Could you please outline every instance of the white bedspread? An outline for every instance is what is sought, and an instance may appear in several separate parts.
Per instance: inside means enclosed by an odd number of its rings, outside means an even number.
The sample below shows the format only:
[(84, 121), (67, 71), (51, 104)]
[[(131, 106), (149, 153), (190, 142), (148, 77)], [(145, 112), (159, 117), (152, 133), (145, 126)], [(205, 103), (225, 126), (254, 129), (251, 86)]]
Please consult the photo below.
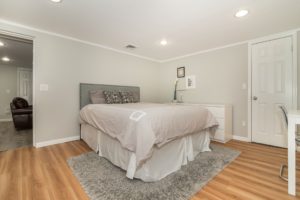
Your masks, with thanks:
[(136, 157), (136, 167), (138, 167), (150, 157), (151, 157), (154, 145), (160, 147), (168, 142), (187, 135), (198, 132), (217, 125), (218, 123), (211, 113), (206, 109), (200, 106), (191, 106), (185, 105), (179, 106), (167, 104), (137, 103), (132, 104), (93, 104), (85, 106), (80, 112), (81, 123), (86, 123), (98, 129), (112, 137), (117, 139), (121, 144), (123, 148), (135, 153)]

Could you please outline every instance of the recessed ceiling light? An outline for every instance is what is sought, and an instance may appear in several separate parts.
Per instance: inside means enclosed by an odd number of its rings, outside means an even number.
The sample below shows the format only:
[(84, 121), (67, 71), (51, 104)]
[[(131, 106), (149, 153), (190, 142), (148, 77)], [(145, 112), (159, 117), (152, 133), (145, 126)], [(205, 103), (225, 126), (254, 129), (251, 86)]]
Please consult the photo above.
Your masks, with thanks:
[(9, 62), (10, 60), (10, 58), (6, 57), (2, 57), (2, 59), (1, 60), (5, 62)]
[(62, 0), (50, 0), (53, 2), (58, 3), (62, 2)]
[(1, 40), (0, 42), (0, 46), (4, 46), (4, 44)]
[(164, 39), (159, 43), (164, 46), (167, 45), (167, 41)]
[(234, 15), (239, 18), (246, 16), (249, 12), (248, 10), (247, 10), (240, 10)]

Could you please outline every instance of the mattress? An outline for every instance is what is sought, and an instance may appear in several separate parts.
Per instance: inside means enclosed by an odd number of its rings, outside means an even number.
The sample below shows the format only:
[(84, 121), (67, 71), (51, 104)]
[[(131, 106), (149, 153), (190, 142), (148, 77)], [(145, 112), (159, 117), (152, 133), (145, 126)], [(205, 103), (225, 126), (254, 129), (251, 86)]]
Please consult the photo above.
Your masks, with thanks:
[(218, 124), (212, 113), (202, 106), (195, 106), (185, 105), (179, 106), (171, 104), (139, 103), (130, 103), (126, 104), (93, 104), (87, 105), (81, 109), (80, 114), (81, 125), (87, 124), (92, 126), (103, 133), (115, 139), (117, 139), (123, 148), (130, 152), (135, 152), (135, 166), (138, 168), (151, 157), (155, 147), (159, 148), (170, 142), (179, 138), (185, 137), (198, 132), (217, 126)]
[(115, 165), (126, 171), (126, 176), (131, 179), (136, 178), (140, 179), (146, 182), (150, 182), (157, 181), (180, 169), (182, 165), (186, 165), (189, 161), (193, 161), (195, 157), (201, 152), (210, 151), (209, 145), (210, 143), (210, 134), (207, 129), (197, 133), (191, 134), (169, 142), (160, 147), (154, 146), (152, 156), (144, 162), (138, 169), (135, 164), (136, 162), (136, 157), (135, 153), (123, 147), (118, 140), (113, 138), (107, 134), (88, 124), (81, 124), (81, 138), (96, 152), (98, 152), (99, 156), (106, 158)]

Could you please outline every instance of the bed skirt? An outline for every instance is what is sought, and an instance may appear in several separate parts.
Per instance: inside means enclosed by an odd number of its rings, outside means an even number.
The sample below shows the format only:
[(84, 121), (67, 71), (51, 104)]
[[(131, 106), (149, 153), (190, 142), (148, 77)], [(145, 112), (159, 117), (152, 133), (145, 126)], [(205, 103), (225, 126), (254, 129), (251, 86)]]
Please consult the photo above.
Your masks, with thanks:
[(146, 182), (150, 182), (157, 181), (180, 169), (182, 165), (186, 165), (189, 161), (193, 161), (195, 156), (196, 156), (201, 152), (210, 151), (209, 145), (210, 143), (210, 134), (208, 130), (205, 130), (170, 142), (159, 148), (154, 146), (152, 157), (145, 162), (141, 167), (137, 168), (135, 166), (136, 160), (135, 153), (123, 148), (118, 140), (111, 137), (97, 129), (87, 124), (81, 124), (81, 138), (96, 152), (98, 152), (99, 156), (106, 158), (115, 165), (126, 171), (126, 176), (131, 179), (136, 178), (140, 179)]

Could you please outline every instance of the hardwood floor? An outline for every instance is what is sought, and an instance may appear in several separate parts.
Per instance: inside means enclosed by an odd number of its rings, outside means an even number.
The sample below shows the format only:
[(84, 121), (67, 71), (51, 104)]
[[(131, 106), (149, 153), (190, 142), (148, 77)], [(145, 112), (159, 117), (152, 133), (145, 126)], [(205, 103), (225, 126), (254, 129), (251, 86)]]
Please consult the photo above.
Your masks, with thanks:
[[(77, 180), (73, 175), (66, 162), (67, 158), (91, 151), (89, 147), (82, 141), (76, 141), (37, 149), (30, 147), (25, 147), (20, 149), (3, 152), (0, 153), (0, 199), (11, 200), (35, 200), (53, 200), (84, 200), (88, 198)], [(227, 199), (249, 199), (253, 200), (266, 199), (278, 200), (293, 199), (300, 199), (300, 198), (292, 197), (287, 194), (287, 183), (279, 178), (278, 175), (280, 164), (287, 162), (287, 151), (284, 149), (236, 141), (232, 140), (224, 146), (236, 149), (242, 151), (241, 155), (212, 180), (199, 192), (191, 200), (209, 199), (214, 200)], [(300, 166), (300, 155), (298, 155), (298, 166)], [(300, 188), (298, 185), (297, 190), (298, 195), (300, 195)], [(296, 178), (300, 181), (300, 175)]]

